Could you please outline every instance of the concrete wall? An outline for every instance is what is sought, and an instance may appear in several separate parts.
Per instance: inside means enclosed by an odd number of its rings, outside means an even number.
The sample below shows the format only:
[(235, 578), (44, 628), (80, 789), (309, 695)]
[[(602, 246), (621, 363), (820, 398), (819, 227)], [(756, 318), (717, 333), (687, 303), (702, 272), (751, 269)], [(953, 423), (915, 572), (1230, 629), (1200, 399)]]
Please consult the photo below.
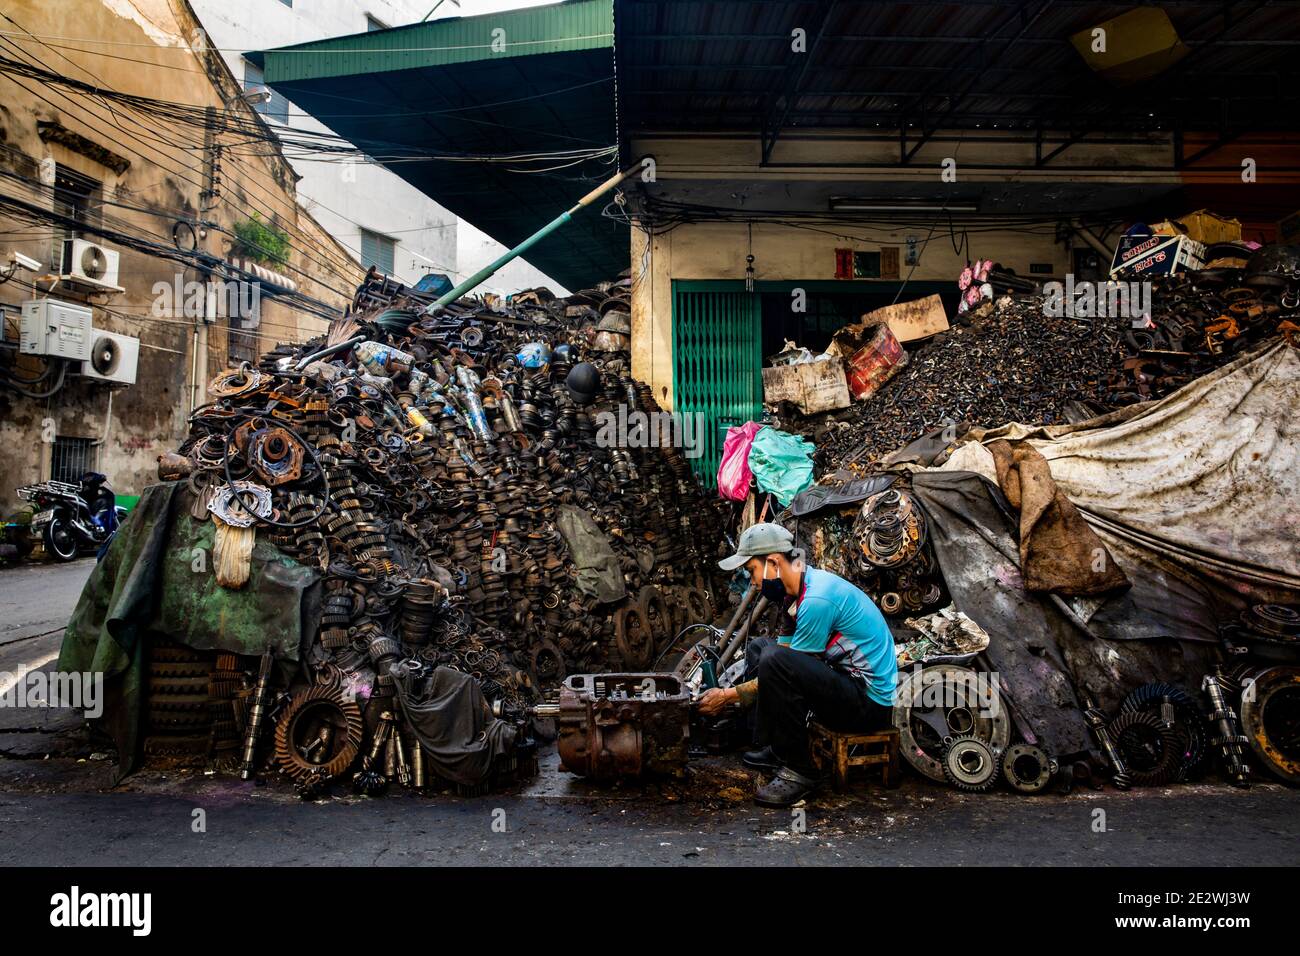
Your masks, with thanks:
[[(205, 137), (192, 127), (144, 121), (119, 108), (113, 116), (101, 102), (55, 85), (0, 73), (0, 173), (0, 193), (50, 210), (54, 196), (41, 182), (42, 161), (51, 160), (103, 183), (102, 225), (171, 248), (173, 223), (203, 219), (213, 224), (200, 246), (225, 259), (231, 244), (228, 231), (256, 211), (288, 233), (293, 246), (287, 265), (274, 267), (297, 281), (300, 291), (338, 310), (347, 304), (362, 273), (296, 203), (294, 172), (276, 149), (223, 149), (220, 190), (214, 200), (203, 200)], [(142, 341), (136, 385), (111, 387), (70, 373), (58, 394), (36, 400), (0, 387), (0, 513), (7, 515), (19, 506), (14, 488), (49, 477), (51, 446), (47, 440), (57, 435), (92, 439), (96, 444), (94, 467), (106, 473), (119, 494), (136, 494), (155, 478), (156, 455), (175, 447), (185, 435), (192, 405), (205, 401), (205, 382), (226, 365), (230, 340), (247, 332), (227, 332), (224, 319), (207, 328), (206, 358), (201, 350), (203, 322), (185, 314), (184, 304), (160, 300), (154, 286), (198, 281), (196, 268), (89, 234), (85, 237), (120, 253), (120, 294), (85, 294), (60, 286), (53, 297), (92, 305), (94, 328), (136, 336)], [(57, 5), (38, 0), (10, 0), (7, 29), (42, 36), (93, 37), (107, 42), (80, 50), (44, 46), (37, 38), (9, 38), (29, 63), (120, 91), (203, 107), (237, 101), (238, 87), (216, 54), (190, 47), (198, 28), (183, 0), (72, 0)], [(263, 297), (260, 325), (252, 337), (256, 354), (281, 341), (304, 341), (325, 328), (325, 321)], [(58, 271), (53, 259), (54, 225), (23, 221), (0, 209), (0, 260), (16, 249), (41, 261), (43, 275)], [(0, 285), (6, 344), (17, 343), (21, 301), (43, 294), (31, 285), (32, 272)], [(45, 366), (6, 347), (0, 361), (12, 373), (30, 378)], [(80, 139), (77, 149), (40, 138), (37, 122), (55, 122)], [(103, 162), (110, 153), (130, 162), (119, 174)]]

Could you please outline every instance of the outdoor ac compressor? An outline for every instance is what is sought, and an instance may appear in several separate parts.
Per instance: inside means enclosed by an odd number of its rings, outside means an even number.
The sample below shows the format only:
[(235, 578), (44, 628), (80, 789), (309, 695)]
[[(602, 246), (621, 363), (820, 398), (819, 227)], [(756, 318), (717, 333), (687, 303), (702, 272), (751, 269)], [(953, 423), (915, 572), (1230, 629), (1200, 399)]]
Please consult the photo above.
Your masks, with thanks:
[(135, 337), (93, 329), (90, 357), (82, 363), (81, 372), (85, 377), (102, 381), (134, 385), (136, 379), (140, 340)]
[(20, 352), (24, 354), (41, 355), (84, 362), (91, 357), (92, 331), (92, 311), (89, 307), (48, 298), (42, 298), (23, 302), (20, 329)]

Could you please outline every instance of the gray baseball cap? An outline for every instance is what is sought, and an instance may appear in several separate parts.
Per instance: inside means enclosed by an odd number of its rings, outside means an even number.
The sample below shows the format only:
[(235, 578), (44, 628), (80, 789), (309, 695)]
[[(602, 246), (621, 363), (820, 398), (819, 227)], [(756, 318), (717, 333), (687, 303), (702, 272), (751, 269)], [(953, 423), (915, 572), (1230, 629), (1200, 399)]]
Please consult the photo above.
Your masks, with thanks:
[(752, 557), (761, 557), (774, 553), (789, 553), (794, 550), (794, 539), (792, 533), (777, 523), (757, 523), (746, 529), (741, 535), (736, 553), (718, 562), (720, 569), (727, 571), (736, 570)]

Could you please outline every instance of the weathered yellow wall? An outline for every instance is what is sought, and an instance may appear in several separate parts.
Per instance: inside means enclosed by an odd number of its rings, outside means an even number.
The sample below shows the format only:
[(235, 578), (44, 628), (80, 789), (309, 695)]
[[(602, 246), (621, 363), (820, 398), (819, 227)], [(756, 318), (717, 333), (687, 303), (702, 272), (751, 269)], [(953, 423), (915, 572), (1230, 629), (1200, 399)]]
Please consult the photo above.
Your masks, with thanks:
[[(51, 159), (103, 182), (105, 225), (170, 245), (174, 219), (204, 219), (228, 230), (255, 210), (288, 233), (294, 246), (288, 266), (273, 267), (295, 279), (301, 292), (341, 309), (349, 300), (363, 272), (297, 205), (294, 189), (296, 177), (274, 143), (237, 144), (235, 135), (222, 135), (221, 190), (216, 202), (203, 203), (204, 141), (202, 130), (144, 119), (68, 89), (0, 72), (0, 170), (21, 178), (0, 175), (0, 193), (51, 207), (51, 192), (35, 185), (42, 160)], [(62, 391), (50, 399), (33, 399), (0, 390), (0, 514), (17, 508), (14, 487), (49, 477), (50, 433), (98, 440), (98, 466), (121, 494), (136, 494), (155, 478), (155, 458), (183, 438), (194, 392), (195, 320), (182, 314), (156, 314), (154, 285), (200, 280), (195, 268), (86, 234), (86, 238), (119, 251), (122, 294), (85, 296), (60, 288), (52, 296), (93, 305), (95, 327), (141, 338), (137, 385), (112, 390), (105, 386), (70, 376)], [(252, 110), (238, 99), (240, 90), (217, 54), (207, 49), (197, 23), (185, 0), (8, 0), (6, 31), (34, 36), (6, 36), (3, 54), (101, 87), (195, 106)], [(264, 297), (257, 354), (279, 341), (303, 341), (324, 329), (326, 322)], [(0, 260), (14, 248), (41, 260), (50, 272), (55, 227), (15, 221), (0, 210)], [(52, 121), (131, 161), (121, 176), (88, 156), (38, 137), (37, 121)], [(0, 287), (8, 342), (17, 341), (20, 302), (33, 296), (29, 272)], [(209, 327), (208, 366), (197, 370), (201, 385), (227, 364), (227, 333), (224, 320)], [(200, 245), (225, 259), (230, 237), (214, 227)], [(86, 38), (107, 42), (85, 43), (40, 40), (52, 36)], [(16, 371), (29, 376), (43, 366), (24, 359)], [(114, 206), (111, 201), (161, 211), (163, 216)]]

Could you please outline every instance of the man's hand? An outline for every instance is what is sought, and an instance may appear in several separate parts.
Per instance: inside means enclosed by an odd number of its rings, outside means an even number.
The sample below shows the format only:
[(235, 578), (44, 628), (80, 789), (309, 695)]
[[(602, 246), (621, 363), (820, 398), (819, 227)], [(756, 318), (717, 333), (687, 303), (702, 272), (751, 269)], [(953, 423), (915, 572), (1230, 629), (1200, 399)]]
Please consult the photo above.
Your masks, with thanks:
[(721, 713), (729, 704), (739, 703), (739, 694), (732, 688), (710, 688), (700, 697), (697, 705), (700, 713), (706, 716), (714, 716)]

